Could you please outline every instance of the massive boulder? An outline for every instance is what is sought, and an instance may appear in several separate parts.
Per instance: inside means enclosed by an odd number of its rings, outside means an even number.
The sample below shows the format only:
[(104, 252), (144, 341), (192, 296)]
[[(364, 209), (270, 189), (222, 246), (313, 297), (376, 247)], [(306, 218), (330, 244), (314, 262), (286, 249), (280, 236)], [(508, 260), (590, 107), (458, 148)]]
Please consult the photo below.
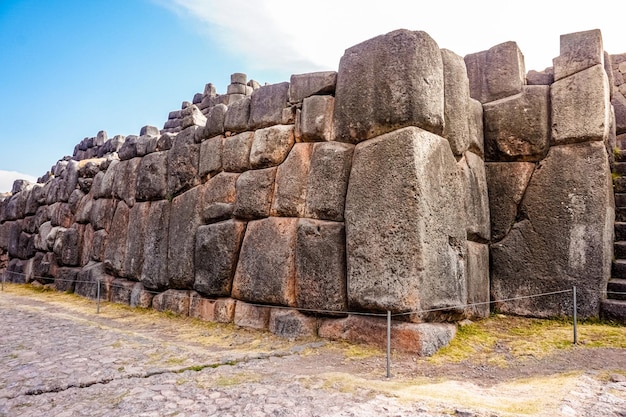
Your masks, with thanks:
[(444, 126), (444, 90), (443, 67), (440, 49), (434, 40), (424, 32), (416, 32), (405, 30), (398, 30), (371, 39), (347, 49), (340, 61), (336, 90), (334, 114), (334, 128), (336, 140), (344, 142), (357, 143), (406, 126), (416, 126), (437, 134), (442, 134)]
[[(496, 300), (569, 290), (577, 285), (579, 294), (578, 312), (581, 317), (598, 317), (601, 297), (610, 276), (613, 240), (614, 202), (608, 159), (604, 145), (600, 141), (573, 145), (552, 147), (533, 174), (524, 195), (516, 222), (506, 237), (491, 247), (492, 267), (491, 286), (492, 298)], [(572, 294), (562, 293), (543, 297), (528, 298), (496, 304), (496, 308), (502, 312), (541, 317), (572, 315)]]
[(415, 316), (419, 318), (437, 318), (441, 312), (433, 314), (420, 311), (436, 309), (449, 309), (458, 312), (466, 300), (465, 266), (466, 238), (463, 201), (464, 183), (457, 169), (456, 161), (447, 141), (441, 137), (411, 126), (356, 145), (346, 200), (345, 219), (347, 247), (348, 294), (350, 307), (371, 310), (390, 310), (396, 312), (419, 311)]

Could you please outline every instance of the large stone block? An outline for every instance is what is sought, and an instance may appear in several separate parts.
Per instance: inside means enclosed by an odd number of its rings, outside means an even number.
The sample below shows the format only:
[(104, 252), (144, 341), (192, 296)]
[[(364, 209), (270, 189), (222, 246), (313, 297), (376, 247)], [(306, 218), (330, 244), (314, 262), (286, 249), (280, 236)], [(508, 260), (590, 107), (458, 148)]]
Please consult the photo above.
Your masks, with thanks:
[(268, 329), (271, 309), (268, 307), (258, 306), (239, 301), (235, 304), (234, 319), (234, 324), (241, 327), (252, 328), (262, 330)]
[(75, 290), (76, 281), (79, 273), (81, 269), (79, 268), (62, 267), (57, 269), (57, 272), (54, 281), (54, 286), (56, 290), (60, 292), (64, 292), (73, 293)]
[[(431, 356), (451, 341), (456, 334), (456, 325), (444, 323), (421, 323), (417, 324), (392, 321), (391, 328), (391, 348), (406, 353), (412, 353), (422, 356)], [(318, 331), (319, 337), (337, 340), (343, 340), (355, 343), (361, 343), (373, 345), (383, 348), (387, 345), (387, 322), (385, 318), (354, 316), (349, 316), (341, 319), (328, 319), (323, 321)]]
[(610, 101), (610, 89), (607, 76), (602, 65), (597, 65), (555, 82), (551, 87), (551, 98), (552, 110), (551, 114), (552, 128), (552, 143), (558, 145), (588, 141), (603, 141), (607, 139), (610, 129), (611, 106)]
[(108, 291), (110, 288), (110, 284), (114, 278), (106, 273), (103, 263), (90, 262), (90, 263), (81, 269), (77, 276), (74, 290), (76, 294), (93, 299), (97, 298), (99, 292), (100, 299), (107, 300), (108, 298)]
[(194, 134), (198, 128), (195, 125), (179, 133), (175, 138), (172, 148), (168, 151), (167, 161), (168, 195), (173, 196), (177, 195), (199, 184), (198, 167), (200, 145), (195, 143)]
[(483, 108), (484, 122), (485, 158), (489, 161), (539, 161), (547, 154), (550, 143), (550, 86), (523, 86), (522, 93), (499, 100), (484, 104)]
[(228, 106), (228, 110), (226, 111), (224, 121), (224, 132), (241, 132), (249, 130), (250, 108), (251, 99), (247, 97), (243, 99), (236, 101)]
[(316, 336), (317, 334), (317, 320), (315, 317), (307, 316), (295, 310), (288, 310), (276, 308), (272, 308), (270, 312), (269, 323), (269, 331), (274, 334), (284, 338), (293, 339), (305, 337)]
[(214, 175), (222, 170), (222, 156), (224, 137), (222, 136), (215, 136), (203, 142), (200, 148), (199, 165), (199, 169), (198, 169), (200, 177), (204, 178), (208, 176)]
[(354, 145), (335, 142), (322, 142), (314, 145), (310, 163), (305, 210), (306, 217), (336, 221), (343, 221), (344, 215), (345, 197), (351, 170)]
[[(141, 202), (134, 205), (130, 210), (128, 228), (128, 234), (126, 244), (126, 254), (124, 262), (124, 267), (121, 276), (134, 280), (139, 280), (142, 275), (142, 269), (145, 263), (144, 258), (144, 250), (146, 234), (150, 232), (146, 229), (149, 218), (150, 208), (150, 202)], [(156, 229), (161, 233), (163, 232), (162, 228)]]
[(136, 184), (136, 199), (140, 201), (158, 200), (163, 199), (167, 196), (168, 188), (168, 176), (167, 169), (168, 151), (157, 152), (151, 153), (142, 158), (138, 170)]
[(117, 206), (109, 233), (104, 258), (104, 263), (107, 267), (107, 271), (116, 275), (122, 276), (126, 257), (128, 233), (128, 227), (130, 215), (130, 209), (124, 201), (120, 201)]
[(300, 219), (298, 223), (296, 250), (296, 268), (295, 291), (297, 306), (306, 309), (333, 311), (345, 311), (347, 306), (345, 233), (343, 223), (305, 219)]
[[(59, 265), (70, 266), (77, 266), (80, 264), (82, 247), (82, 230), (85, 226), (76, 224), (70, 228), (59, 230), (53, 248), (56, 260)], [(24, 248), (23, 240), (22, 237), (24, 233), (20, 237), (20, 246)]]
[(168, 311), (183, 316), (189, 316), (190, 296), (190, 291), (176, 290), (171, 289), (155, 295), (152, 300), (152, 306), (155, 310), (164, 312)]
[(315, 95), (326, 95), (334, 93), (337, 79), (337, 72), (333, 71), (324, 71), (322, 72), (316, 72), (312, 73), (291, 75), (289, 90), (289, 101), (293, 103), (301, 102), (306, 98)]
[(115, 176), (117, 173), (115, 166), (121, 162), (117, 159), (113, 159), (110, 163), (107, 169), (103, 172), (99, 172), (94, 178), (94, 182), (92, 186), (94, 190), (94, 198), (112, 198), (113, 194), (113, 186), (115, 182)]
[(151, 202), (143, 228), (143, 262), (140, 275), (135, 277), (140, 280), (146, 288), (154, 290), (161, 290), (168, 287), (168, 251), (169, 237), (170, 211), (170, 203), (165, 200)]
[(219, 221), (225, 220), (231, 217), (234, 209), (234, 204), (236, 200), (236, 184), (240, 174), (221, 172), (201, 186), (201, 214), (205, 223), (213, 223)]
[(214, 137), (218, 135), (222, 135), (224, 132), (225, 117), (228, 107), (224, 104), (220, 103), (212, 107), (209, 111), (207, 117), (207, 121), (203, 133), (205, 137), (209, 138)]
[[(466, 238), (463, 202), (464, 184), (447, 141), (441, 137), (411, 126), (356, 145), (346, 200), (345, 219), (347, 247), (348, 298), (350, 307), (381, 311), (403, 312), (436, 309), (449, 309), (448, 313), (459, 314), (466, 299), (465, 268), (464, 262)], [(444, 313), (418, 313), (414, 316), (418, 318), (436, 319)]]
[(277, 167), (247, 171), (239, 175), (236, 185), (236, 200), (233, 212), (234, 216), (245, 219), (251, 219), (268, 217), (270, 212), (274, 189), (274, 184)]
[[(578, 317), (598, 317), (600, 302), (610, 276), (613, 243), (614, 201), (609, 164), (604, 144), (599, 142), (552, 147), (532, 176), (519, 209), (520, 217), (506, 237), (491, 246), (491, 298), (497, 300), (569, 290), (575, 285), (578, 290)], [(501, 312), (541, 317), (566, 316), (572, 315), (572, 293), (563, 293), (499, 303), (494, 306)]]
[(139, 168), (142, 158), (138, 158), (120, 161), (120, 163), (111, 168), (117, 171), (113, 185), (113, 197), (125, 201), (130, 208), (134, 205), (136, 198), (136, 190)]
[(485, 169), (487, 181), (490, 213), (491, 233), (491, 237), (492, 241), (497, 242), (506, 236), (515, 222), (518, 214), (518, 208), (532, 174), (535, 168), (535, 163), (525, 162), (516, 162), (514, 163), (486, 163)]
[(487, 183), (484, 162), (480, 157), (471, 152), (466, 152), (464, 157), (459, 162), (459, 167), (465, 181), (465, 200), (464, 204), (467, 223), (466, 227), (467, 239), (485, 243), (490, 240), (490, 215)]
[(243, 172), (249, 169), (250, 167), (249, 161), (251, 148), (254, 138), (254, 132), (246, 132), (225, 138), (222, 159), (223, 169), (228, 172)]
[(177, 289), (192, 289), (195, 275), (195, 265), (194, 261), (196, 234), (197, 228), (202, 224), (202, 220), (200, 204), (200, 187), (196, 187), (173, 199), (170, 208), (168, 243), (168, 283), (169, 287)]
[(222, 222), (199, 227), (196, 234), (195, 259), (195, 275), (194, 290), (208, 296), (230, 296), (234, 274), (239, 256), (239, 252), (246, 228), (246, 223), (234, 220)]
[(554, 73), (554, 80), (557, 81), (564, 78), (594, 66), (604, 63), (604, 51), (601, 31), (597, 29), (592, 30), (560, 35), (560, 55), (553, 59)]
[(258, 129), (282, 123), (283, 110), (288, 104), (289, 82), (284, 82), (276, 84), (266, 85), (254, 90), (251, 96), (249, 125), (251, 129)]
[(132, 288), (130, 295), (130, 306), (134, 308), (136, 307), (141, 308), (150, 308), (152, 305), (153, 293), (145, 289), (141, 282), (136, 282)]
[(300, 124), (299, 122), (300, 131), (299, 135), (302, 141), (329, 141), (333, 139), (333, 132), (332, 128), (335, 99), (333, 96), (322, 96), (316, 95), (304, 99), (302, 106), (302, 110), (300, 114)]
[(292, 125), (277, 125), (262, 129), (259, 129), (254, 132), (254, 137), (250, 153), (250, 167), (253, 169), (267, 168), (276, 166), (282, 163), (289, 153), (295, 143), (294, 128)]
[(296, 143), (283, 163), (277, 169), (275, 180), (275, 188), (274, 195), (270, 212), (270, 216), (295, 217), (304, 217), (309, 169), (313, 145), (312, 143)]
[(249, 222), (243, 242), (233, 283), (232, 296), (237, 299), (255, 303), (260, 303), (291, 306), (295, 306), (295, 293), (294, 289), (295, 277), (295, 254), (298, 218), (268, 218)]
[(466, 64), (470, 85), (470, 91), (471, 97), (483, 103), (490, 102), (520, 93), (525, 82), (525, 70), (524, 57), (516, 43), (510, 41), (495, 46), (486, 51), (466, 55), (464, 59)]
[(93, 235), (91, 251), (91, 260), (99, 262), (104, 262), (106, 248), (108, 241), (108, 234), (106, 230), (102, 229), (100, 230), (95, 230)]
[(612, 99), (611, 103), (614, 109), (615, 118), (616, 126), (616, 133), (621, 134), (626, 133), (626, 98), (620, 93), (615, 93)]
[(443, 66), (444, 84), (444, 109), (445, 123), (443, 132), (443, 136), (449, 141), (452, 151), (457, 156), (461, 156), (469, 147), (469, 131), (470, 103), (469, 80), (467, 74), (467, 70), (463, 58), (453, 52), (443, 48), (441, 51)]
[(484, 159), (484, 135), (483, 112), (483, 105), (478, 100), (470, 99), (469, 102), (470, 111), (469, 120), (469, 150)]
[(90, 215), (90, 222), (94, 228), (94, 229), (99, 230), (101, 229), (110, 230), (117, 205), (117, 201), (110, 198), (102, 198), (94, 201), (92, 207)]
[(83, 266), (87, 264), (93, 257), (94, 239), (95, 232), (93, 228), (90, 224), (85, 224), (87, 225), (82, 225), (82, 247), (80, 250), (80, 256), (79, 265)]
[(444, 126), (444, 90), (442, 58), (438, 45), (426, 32), (414, 32), (406, 30), (398, 30), (368, 40), (346, 50), (340, 62), (336, 88), (334, 116), (334, 134), (337, 141), (356, 143), (407, 126), (416, 126), (440, 135)]
[(467, 299), (468, 309), (467, 313), (470, 318), (485, 318), (489, 316), (490, 312), (490, 304), (489, 257), (489, 245), (468, 241), (467, 244), (466, 269), (467, 279)]

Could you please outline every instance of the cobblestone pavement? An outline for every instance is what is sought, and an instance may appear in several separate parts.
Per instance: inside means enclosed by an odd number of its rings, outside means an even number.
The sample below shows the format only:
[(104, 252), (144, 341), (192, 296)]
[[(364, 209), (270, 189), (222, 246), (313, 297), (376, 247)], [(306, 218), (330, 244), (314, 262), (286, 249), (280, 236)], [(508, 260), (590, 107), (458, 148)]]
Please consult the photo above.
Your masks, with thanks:
[[(374, 368), (357, 375), (345, 373), (343, 345), (333, 350), (328, 343), (317, 341), (283, 341), (265, 333), (208, 325), (149, 312), (136, 312), (107, 306), (102, 314), (95, 314), (93, 304), (72, 306), (39, 297), (2, 292), (0, 298), (0, 416), (73, 416), (411, 416), (420, 417), (451, 416), (502, 416), (515, 414), (470, 406), (476, 402), (457, 398), (428, 400), (428, 396), (411, 395), (410, 387), (400, 381), (384, 380), (384, 358), (367, 359)], [(582, 374), (561, 401), (551, 402), (554, 409), (532, 415), (595, 416), (626, 416), (626, 382), (604, 382)], [(462, 385), (450, 388), (440, 384), (435, 390), (465, 390)]]

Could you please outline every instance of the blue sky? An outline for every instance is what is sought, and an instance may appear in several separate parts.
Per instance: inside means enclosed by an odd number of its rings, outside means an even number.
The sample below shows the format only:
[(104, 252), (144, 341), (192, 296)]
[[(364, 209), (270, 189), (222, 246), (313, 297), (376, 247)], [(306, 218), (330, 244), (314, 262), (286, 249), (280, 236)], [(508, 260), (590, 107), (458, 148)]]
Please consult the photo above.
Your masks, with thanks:
[(72, 154), (74, 145), (104, 129), (110, 137), (117, 134), (138, 134), (141, 127), (148, 124), (162, 127), (170, 111), (180, 108), (181, 101), (189, 100), (209, 82), (215, 84), (219, 93), (225, 93), (232, 72), (241, 72), (262, 83), (288, 81), (291, 74), (336, 69), (344, 49), (369, 38), (399, 28), (426, 31), (443, 47), (462, 55), (483, 50), (505, 41), (516, 40), (525, 56), (527, 69), (542, 69), (552, 65), (551, 59), (558, 55), (559, 34), (598, 28), (603, 32), (605, 49), (612, 54), (626, 52), (621, 19), (626, 9), (620, 2), (595, 1), (592, 7), (583, 9), (571, 3), (528, 0), (519, 9), (513, 9), (508, 2), (445, 0), (427, 3), (410, 0), (387, 0), (383, 2), (320, 0), (313, 2), (297, 2), (285, 0), (0, 0), (0, 43), (2, 50), (0, 69), (0, 192), (9, 191), (13, 181), (5, 171), (16, 171), (21, 178), (40, 177), (63, 156)]

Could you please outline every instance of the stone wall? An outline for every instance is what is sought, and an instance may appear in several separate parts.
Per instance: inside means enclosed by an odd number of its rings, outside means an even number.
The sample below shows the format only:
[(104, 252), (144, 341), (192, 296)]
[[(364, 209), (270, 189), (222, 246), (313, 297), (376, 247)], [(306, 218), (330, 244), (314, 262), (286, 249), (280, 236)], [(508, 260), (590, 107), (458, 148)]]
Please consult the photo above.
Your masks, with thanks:
[[(371, 342), (384, 341), (384, 319), (347, 313), (394, 313), (393, 338), (396, 347), (427, 355), (454, 336), (454, 320), (488, 316), (489, 301), (580, 287), (585, 317), (595, 316), (610, 272), (614, 208), (609, 163), (616, 126), (623, 130), (626, 116), (620, 115), (621, 89), (611, 89), (605, 68), (610, 68), (598, 30), (562, 36), (561, 54), (550, 71), (525, 73), (523, 55), (512, 41), (463, 58), (442, 48), (426, 33), (398, 29), (347, 49), (336, 71), (293, 75), (289, 82), (262, 86), (240, 74), (233, 74), (226, 94), (217, 94), (211, 83), (169, 116), (162, 130), (146, 125), (138, 135), (109, 137), (103, 132), (76, 145), (73, 156), (62, 159), (36, 184), (16, 183), (12, 195), (0, 201), (0, 250), (8, 262), (5, 276), (14, 281), (53, 283), (57, 289), (94, 297), (97, 281), (108, 300), (258, 328), (293, 337), (304, 334)], [(533, 316), (570, 315), (569, 296), (557, 296), (496, 304), (500, 311)], [(614, 58), (616, 85), (623, 63)]]

